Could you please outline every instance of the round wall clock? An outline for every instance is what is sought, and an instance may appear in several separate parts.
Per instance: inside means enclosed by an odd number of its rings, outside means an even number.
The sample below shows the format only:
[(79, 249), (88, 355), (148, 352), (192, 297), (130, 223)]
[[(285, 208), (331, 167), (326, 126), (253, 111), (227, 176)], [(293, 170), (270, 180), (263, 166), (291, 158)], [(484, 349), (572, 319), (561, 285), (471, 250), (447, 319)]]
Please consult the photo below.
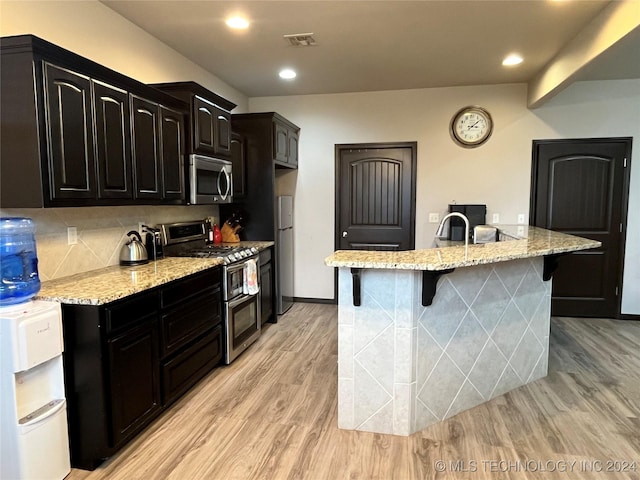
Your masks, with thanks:
[(492, 134), (493, 124), (492, 118), (487, 110), (478, 106), (467, 106), (460, 110), (453, 116), (450, 127), (450, 132), (454, 140), (460, 145), (466, 148), (471, 148), (479, 146), (485, 143)]

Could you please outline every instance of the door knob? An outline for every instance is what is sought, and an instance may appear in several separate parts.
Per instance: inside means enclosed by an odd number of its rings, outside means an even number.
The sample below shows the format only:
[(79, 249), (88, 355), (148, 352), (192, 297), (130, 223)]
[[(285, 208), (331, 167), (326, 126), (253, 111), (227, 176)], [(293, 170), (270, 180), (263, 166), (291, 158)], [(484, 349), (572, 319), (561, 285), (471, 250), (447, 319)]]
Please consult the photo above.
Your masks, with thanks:
[(347, 231), (343, 231), (342, 234), (342, 236), (343, 238), (348, 236), (348, 235)]

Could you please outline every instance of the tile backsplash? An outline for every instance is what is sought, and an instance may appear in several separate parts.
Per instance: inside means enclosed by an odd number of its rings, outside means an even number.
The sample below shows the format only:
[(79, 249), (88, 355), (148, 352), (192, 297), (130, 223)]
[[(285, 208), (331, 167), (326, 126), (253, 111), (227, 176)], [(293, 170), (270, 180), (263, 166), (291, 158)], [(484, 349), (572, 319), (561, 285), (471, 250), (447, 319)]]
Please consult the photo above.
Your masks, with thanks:
[[(212, 217), (219, 221), (219, 209), (217, 205), (205, 206), (134, 206), (59, 208), (35, 209), (0, 209), (0, 217), (27, 217), (32, 219), (36, 226), (36, 243), (39, 275), (41, 280), (49, 280), (118, 264), (120, 249), (127, 239), (127, 232), (138, 229), (138, 224), (142, 223), (152, 226), (159, 224), (202, 219)], [(77, 227), (77, 244), (68, 246), (67, 227)]]

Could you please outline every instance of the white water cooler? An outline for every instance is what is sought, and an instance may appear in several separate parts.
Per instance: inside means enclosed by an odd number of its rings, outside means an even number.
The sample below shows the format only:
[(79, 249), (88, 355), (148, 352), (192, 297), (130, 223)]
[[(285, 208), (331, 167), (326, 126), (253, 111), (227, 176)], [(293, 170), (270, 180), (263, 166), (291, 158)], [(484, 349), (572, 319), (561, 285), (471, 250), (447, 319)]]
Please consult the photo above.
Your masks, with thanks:
[(0, 307), (0, 383), (1, 389), (0, 420), (0, 479), (5, 480), (61, 480), (70, 472), (70, 463), (62, 357), (63, 346), (60, 304), (54, 302), (30, 301), (16, 305)]

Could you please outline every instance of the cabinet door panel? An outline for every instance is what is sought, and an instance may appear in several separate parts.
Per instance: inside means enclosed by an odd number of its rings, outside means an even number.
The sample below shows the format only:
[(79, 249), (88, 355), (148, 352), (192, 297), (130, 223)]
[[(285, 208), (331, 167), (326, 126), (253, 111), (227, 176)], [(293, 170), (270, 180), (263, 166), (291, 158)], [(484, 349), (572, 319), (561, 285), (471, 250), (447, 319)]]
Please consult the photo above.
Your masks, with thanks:
[(162, 355), (167, 355), (177, 350), (211, 327), (221, 322), (221, 293), (219, 288), (210, 290), (206, 295), (199, 295), (186, 302), (182, 303), (179, 307), (163, 315), (161, 323), (163, 341), (162, 346)]
[(157, 319), (153, 321), (130, 330), (118, 337), (108, 340), (108, 347), (111, 387), (112, 419), (112, 434), (113, 446), (117, 445), (140, 430), (154, 417), (160, 412), (160, 393), (157, 348), (158, 346)]
[(261, 318), (261, 324), (264, 324), (272, 320), (273, 316), (273, 303), (274, 299), (273, 295), (272, 262), (270, 262), (260, 266), (260, 284)]
[(46, 96), (45, 105), (48, 128), (47, 137), (49, 160), (51, 200), (80, 198), (84, 199), (95, 198), (95, 165), (91, 102), (91, 82), (89, 78), (45, 63), (45, 74)]
[(219, 363), (222, 358), (223, 349), (222, 326), (217, 326), (185, 350), (175, 356), (170, 360), (162, 364), (163, 405), (167, 405), (172, 402), (185, 392), (209, 371)]
[(98, 82), (93, 82), (94, 94), (96, 137), (96, 155), (98, 170), (98, 198), (133, 198), (132, 187), (132, 167), (130, 141), (130, 121), (128, 96), (127, 92), (115, 88)]
[(215, 123), (216, 131), (215, 146), (216, 154), (228, 157), (231, 153), (231, 121), (230, 114), (220, 109), (216, 109), (216, 119)]
[(288, 156), (287, 152), (288, 146), (288, 139), (287, 135), (288, 131), (287, 127), (276, 122), (274, 125), (274, 160), (286, 163)]
[(233, 193), (234, 199), (246, 198), (246, 162), (245, 141), (244, 137), (234, 132), (231, 137), (231, 155), (233, 178)]
[(208, 102), (196, 96), (194, 99), (194, 124), (195, 143), (194, 148), (197, 153), (210, 154), (215, 154), (215, 132), (216, 114), (214, 106)]
[(134, 181), (136, 198), (145, 199), (161, 199), (160, 178), (160, 158), (158, 150), (159, 136), (158, 105), (154, 103), (132, 95), (132, 123), (133, 145), (133, 160), (135, 175)]
[(298, 162), (298, 133), (292, 130), (288, 131), (288, 163), (293, 166), (297, 166)]
[(162, 177), (163, 199), (182, 200), (185, 198), (184, 189), (184, 166), (182, 153), (184, 150), (184, 123), (182, 114), (161, 106), (160, 111), (161, 118), (162, 170)]

